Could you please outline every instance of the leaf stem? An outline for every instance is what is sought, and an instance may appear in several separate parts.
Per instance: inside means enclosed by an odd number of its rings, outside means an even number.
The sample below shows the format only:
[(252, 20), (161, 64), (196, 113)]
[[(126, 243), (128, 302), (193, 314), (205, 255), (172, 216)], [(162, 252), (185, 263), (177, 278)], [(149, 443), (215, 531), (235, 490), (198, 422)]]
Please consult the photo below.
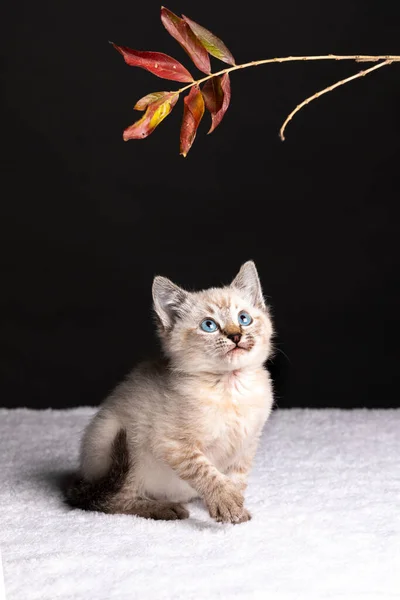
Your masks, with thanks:
[(396, 55), (343, 55), (327, 54), (329, 55), (305, 56), (293, 56), (272, 58), (249, 62), (232, 66), (208, 75), (185, 86), (175, 92), (179, 94), (194, 86), (198, 86), (211, 78), (238, 70), (263, 65), (265, 64), (291, 62), (310, 61), (333, 60), (337, 61), (350, 60), (357, 62), (371, 62), (384, 61), (370, 68), (352, 76), (342, 80), (316, 93), (305, 100), (296, 107), (287, 117), (280, 130), (280, 137), (282, 141), (285, 139), (284, 132), (287, 125), (296, 113), (313, 100), (330, 91), (353, 80), (361, 77), (371, 72), (394, 62), (400, 62), (400, 56)]

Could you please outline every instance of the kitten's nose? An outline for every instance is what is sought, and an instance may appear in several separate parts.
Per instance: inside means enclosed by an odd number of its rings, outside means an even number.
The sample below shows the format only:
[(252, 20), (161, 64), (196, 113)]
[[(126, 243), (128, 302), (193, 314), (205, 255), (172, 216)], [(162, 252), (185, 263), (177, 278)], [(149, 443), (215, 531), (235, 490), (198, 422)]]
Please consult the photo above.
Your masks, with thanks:
[(231, 340), (236, 344), (238, 344), (241, 338), (242, 337), (240, 333), (236, 333), (234, 334), (230, 334), (226, 337)]

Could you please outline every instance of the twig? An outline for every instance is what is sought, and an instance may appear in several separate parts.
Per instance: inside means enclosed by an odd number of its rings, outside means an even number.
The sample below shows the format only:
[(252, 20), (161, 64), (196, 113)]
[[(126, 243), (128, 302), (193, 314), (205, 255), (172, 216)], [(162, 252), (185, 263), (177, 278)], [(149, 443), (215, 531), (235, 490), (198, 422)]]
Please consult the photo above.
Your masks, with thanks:
[(358, 62), (376, 62), (380, 60), (384, 60), (389, 64), (393, 62), (400, 62), (400, 55), (338, 55), (330, 54), (328, 55), (306, 56), (296, 56), (280, 57), (260, 60), (232, 66), (211, 74), (198, 80), (194, 81), (178, 90), (173, 90), (180, 93), (194, 86), (198, 86), (202, 83), (214, 77), (238, 70), (263, 65), (265, 64), (304, 61), (337, 60), (335, 61), (350, 60)]
[[(393, 63), (394, 59), (390, 59), (375, 65), (370, 68), (360, 72), (354, 75), (339, 81), (332, 85), (322, 90), (317, 92), (300, 103), (288, 116), (282, 126), (280, 130), (280, 137), (283, 142), (285, 139), (284, 132), (288, 124), (292, 119), (296, 113), (300, 111), (301, 109), (312, 101), (329, 92), (340, 86), (341, 86), (351, 81), (364, 76), (382, 67)], [(366, 59), (364, 57), (360, 57), (356, 60), (359, 62), (366, 62)]]

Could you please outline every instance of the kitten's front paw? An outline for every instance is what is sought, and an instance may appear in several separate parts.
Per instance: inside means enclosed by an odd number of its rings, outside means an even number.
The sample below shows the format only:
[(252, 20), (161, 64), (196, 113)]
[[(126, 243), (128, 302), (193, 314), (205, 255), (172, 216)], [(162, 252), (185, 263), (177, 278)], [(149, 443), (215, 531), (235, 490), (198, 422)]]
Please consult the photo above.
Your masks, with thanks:
[(216, 487), (211, 494), (207, 497), (206, 502), (210, 515), (213, 518), (218, 522), (231, 523), (237, 523), (242, 522), (241, 520), (246, 509), (243, 508), (244, 500), (243, 495), (230, 480), (223, 485)]
[(238, 523), (243, 523), (248, 521), (251, 520), (252, 517), (250, 512), (245, 508), (243, 508), (241, 517), (239, 519), (237, 522)]

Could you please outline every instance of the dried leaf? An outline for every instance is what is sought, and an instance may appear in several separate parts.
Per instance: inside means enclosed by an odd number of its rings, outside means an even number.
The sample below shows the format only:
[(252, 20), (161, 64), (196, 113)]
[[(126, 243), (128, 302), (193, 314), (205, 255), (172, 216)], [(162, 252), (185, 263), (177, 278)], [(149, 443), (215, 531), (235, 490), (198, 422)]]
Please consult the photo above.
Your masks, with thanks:
[(178, 42), (191, 58), (198, 69), (205, 73), (209, 74), (211, 70), (210, 60), (207, 51), (197, 38), (187, 23), (182, 19), (166, 8), (162, 6), (161, 11), (161, 19), (164, 26), (171, 36), (178, 41)]
[(197, 86), (193, 86), (190, 91), (190, 92), (184, 99), (184, 112), (180, 135), (180, 154), (186, 157), (195, 139), (198, 127), (205, 111), (203, 95)]
[(124, 141), (127, 141), (131, 139), (143, 139), (152, 133), (155, 129), (170, 113), (179, 98), (179, 93), (170, 92), (167, 97), (163, 97), (156, 101), (148, 105), (144, 116), (124, 131), (123, 136)]
[(231, 93), (230, 78), (228, 73), (225, 73), (222, 77), (216, 76), (207, 81), (203, 87), (202, 91), (206, 107), (211, 112), (212, 124), (208, 134), (210, 134), (221, 122), (229, 106), (231, 97)]
[(186, 15), (182, 15), (184, 20), (207, 51), (208, 53), (222, 61), (232, 65), (235, 65), (234, 57), (224, 43), (216, 36), (208, 30), (185, 16)]
[(124, 46), (119, 46), (112, 44), (123, 56), (126, 63), (131, 66), (136, 66), (147, 70), (159, 77), (171, 80), (183, 82), (190, 82), (194, 81), (191, 75), (184, 66), (173, 58), (165, 54), (157, 52), (137, 51)]
[(134, 107), (135, 110), (143, 111), (144, 110), (151, 104), (161, 99), (161, 98), (165, 98), (170, 95), (171, 92), (163, 91), (161, 92), (157, 92), (151, 93), (142, 98), (138, 101)]

